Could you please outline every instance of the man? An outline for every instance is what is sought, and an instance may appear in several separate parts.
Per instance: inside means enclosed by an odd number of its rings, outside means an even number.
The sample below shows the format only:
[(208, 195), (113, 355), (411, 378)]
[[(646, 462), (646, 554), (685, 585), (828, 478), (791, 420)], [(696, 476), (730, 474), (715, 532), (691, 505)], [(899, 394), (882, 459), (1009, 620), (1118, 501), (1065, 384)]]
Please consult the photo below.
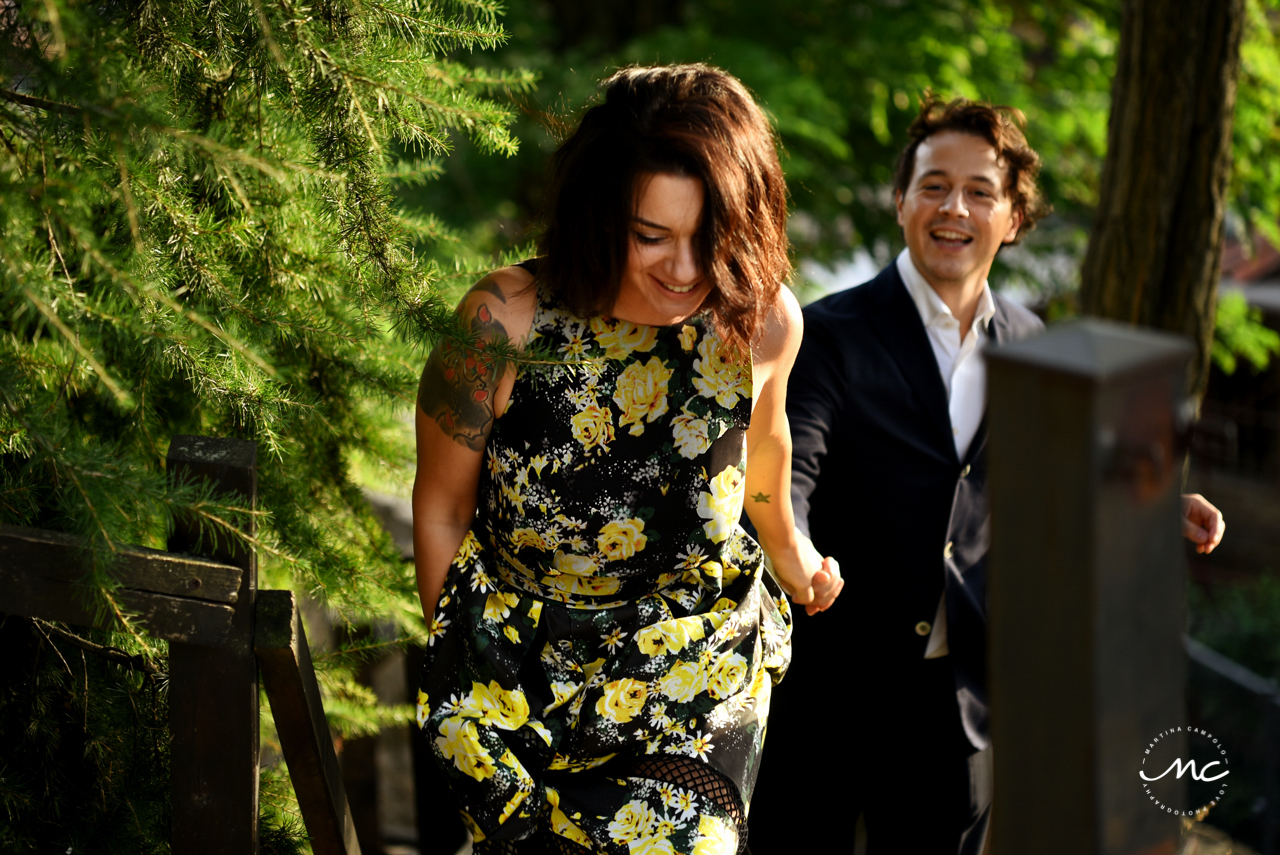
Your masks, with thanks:
[[(987, 382), (980, 349), (1035, 334), (1043, 325), (1032, 313), (993, 294), (986, 279), (998, 249), (1018, 241), (1047, 210), (1035, 183), (1040, 161), (1019, 130), (1017, 112), (961, 99), (945, 103), (930, 98), (911, 127), (895, 175), (895, 199), (907, 249), (872, 281), (811, 304), (805, 311), (805, 338), (789, 383), (787, 411), (793, 436), (793, 499), (799, 528), (839, 562), (848, 584), (844, 595), (822, 616), (797, 615), (792, 669), (775, 694), (759, 782), (752, 801), (749, 844), (756, 855), (789, 851), (850, 853), (859, 816), (864, 817), (869, 853), (981, 853), (984, 844), (991, 800), (991, 755), (987, 724), (985, 625), (985, 560), (988, 543), (984, 414)], [(1221, 516), (1199, 497), (1188, 497), (1188, 535), (1207, 550), (1221, 537)]]

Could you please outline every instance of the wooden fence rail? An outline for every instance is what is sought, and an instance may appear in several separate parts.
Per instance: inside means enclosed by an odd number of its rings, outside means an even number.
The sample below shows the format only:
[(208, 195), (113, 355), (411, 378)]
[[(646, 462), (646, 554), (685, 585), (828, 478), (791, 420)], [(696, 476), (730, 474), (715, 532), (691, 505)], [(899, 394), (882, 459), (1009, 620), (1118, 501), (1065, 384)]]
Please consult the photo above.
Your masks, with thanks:
[[(169, 720), (171, 744), (172, 848), (177, 855), (242, 855), (258, 852), (259, 667), (313, 850), (319, 855), (359, 855), (359, 849), (296, 602), (291, 591), (257, 591), (256, 556), (240, 539), (203, 537), (195, 520), (179, 520), (165, 552), (137, 547), (119, 549), (111, 570), (122, 586), (117, 597), (147, 633), (170, 642), (169, 681)], [(85, 626), (118, 627), (115, 616), (93, 607), (92, 591), (85, 586), (86, 558), (81, 542), (63, 533), (0, 525), (0, 611)], [(178, 435), (171, 444), (167, 462), (170, 478), (210, 480), (220, 492), (252, 507), (256, 501), (256, 448), (253, 442)]]

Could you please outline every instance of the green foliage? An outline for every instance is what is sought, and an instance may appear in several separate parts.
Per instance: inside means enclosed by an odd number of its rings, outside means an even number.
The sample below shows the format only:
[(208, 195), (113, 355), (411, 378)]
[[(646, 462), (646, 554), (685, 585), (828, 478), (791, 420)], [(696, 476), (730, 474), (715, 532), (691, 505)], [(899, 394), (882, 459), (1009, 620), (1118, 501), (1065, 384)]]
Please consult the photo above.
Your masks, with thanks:
[[(474, 248), (488, 253), (526, 244), (536, 231), (544, 159), (599, 79), (620, 64), (702, 60), (722, 66), (743, 79), (775, 118), (785, 149), (783, 159), (795, 209), (792, 232), (798, 256), (824, 261), (844, 259), (861, 246), (884, 264), (902, 244), (887, 183), (922, 91), (982, 98), (1019, 107), (1027, 115), (1027, 138), (1043, 157), (1042, 185), (1056, 212), (1021, 247), (998, 255), (993, 283), (1021, 287), (1052, 303), (1075, 291), (1106, 152), (1110, 97), (1121, 18), (1119, 0), (1068, 2), (1057, 0), (819, 0), (782, 6), (762, 0), (689, 0), (645, 5), (647, 17), (621, 10), (611, 17), (592, 16), (587, 0), (562, 0), (554, 4), (514, 4), (507, 20), (515, 38), (493, 55), (498, 64), (539, 69), (545, 82), (533, 96), (521, 98), (516, 134), (527, 144), (517, 157), (501, 161), (464, 148), (452, 153), (445, 181), (403, 191), (412, 202), (437, 212), (457, 232), (474, 236)], [(1280, 51), (1277, 47), (1275, 0), (1250, 0), (1238, 89), (1231, 194), (1236, 215), (1272, 237), (1280, 217), (1280, 130)]]
[(1274, 244), (1280, 245), (1280, 132), (1275, 117), (1280, 114), (1280, 39), (1277, 34), (1276, 4), (1274, 0), (1248, 0), (1246, 29), (1241, 49), (1241, 65), (1233, 130), (1233, 170), (1231, 186), (1232, 207), (1246, 225), (1245, 234), (1257, 230)]
[[(589, 16), (586, 2), (514, 5), (507, 20), (516, 38), (495, 53), (497, 63), (539, 69), (545, 82), (532, 97), (523, 99), (516, 132), (527, 145), (517, 157), (502, 161), (462, 148), (453, 153), (445, 181), (403, 191), (408, 200), (442, 214), (457, 232), (477, 235), (479, 249), (506, 250), (530, 240), (537, 222), (544, 160), (600, 78), (622, 63), (710, 61), (741, 77), (774, 118), (784, 146), (783, 160), (795, 210), (791, 233), (799, 256), (827, 261), (843, 258), (864, 246), (882, 263), (902, 244), (888, 183), (907, 127), (926, 87), (943, 94), (985, 98), (1020, 107), (1028, 116), (1030, 141), (1045, 155), (1044, 185), (1059, 214), (1034, 235), (1024, 255), (1050, 258), (1082, 252), (1103, 158), (1119, 17), (1118, 4), (1021, 3), (1002, 0), (905, 0), (896, 3), (825, 0), (782, 6), (762, 0), (693, 0), (661, 4), (668, 16), (606, 30), (579, 27)], [(1074, 267), (1042, 284), (1035, 264), (1010, 263), (996, 279), (1054, 292), (1074, 286)], [(631, 21), (621, 10), (613, 23)]]
[(1211, 354), (1214, 364), (1227, 375), (1234, 373), (1240, 358), (1246, 359), (1257, 370), (1265, 369), (1273, 355), (1280, 354), (1280, 334), (1264, 325), (1262, 310), (1249, 306), (1244, 295), (1238, 292), (1221, 292), (1218, 300)]
[[(462, 332), (446, 293), (475, 269), (425, 258), (413, 248), (443, 241), (463, 255), (467, 243), (428, 212), (411, 214), (398, 207), (393, 188), (419, 186), (440, 176), (443, 160), (460, 140), (489, 155), (514, 155), (513, 110), (497, 102), (530, 90), (535, 77), (519, 69), (489, 72), (459, 58), (506, 41), (496, 5), (486, 0), (321, 2), (301, 6), (294, 0), (142, 0), (97, 4), (74, 0), (13, 0), (0, 10), (0, 523), (57, 529), (87, 538), (101, 610), (125, 617), (112, 594), (111, 551), (120, 542), (160, 547), (178, 514), (201, 519), (208, 537), (236, 537), (245, 519), (256, 517), (262, 587), (291, 587), (310, 594), (344, 622), (395, 626), (399, 642), (423, 635), (413, 576), (367, 506), (352, 466), (403, 470), (411, 461), (403, 430), (429, 338)], [(27, 683), (2, 683), (15, 699), (0, 714), (5, 740), (0, 805), (12, 818), (84, 809), (83, 828), (122, 809), (164, 811), (164, 793), (111, 789), (131, 760), (76, 765), (60, 754), (49, 770), (9, 761), (18, 734), (35, 727), (49, 744), (74, 738), (66, 715), (35, 719), (47, 669)], [(184, 433), (253, 439), (259, 446), (259, 505), (251, 509), (215, 499), (206, 484), (168, 484), (163, 464), (170, 437)], [(338, 652), (323, 676), (342, 732), (366, 733), (406, 710), (381, 711), (350, 678), (360, 656)], [(116, 695), (135, 705), (142, 691), (131, 676), (90, 670), (81, 702), (92, 716)], [(135, 843), (99, 841), (103, 851), (162, 852), (166, 823), (139, 814)], [(163, 648), (135, 635), (130, 643), (163, 669)], [(279, 816), (263, 828), (281, 842), (295, 836)], [(148, 779), (163, 789), (162, 768)]]
[[(346, 472), (352, 452), (393, 453), (387, 432), (371, 424), (369, 401), (408, 405), (425, 335), (450, 327), (448, 312), (432, 288), (444, 275), (409, 252), (409, 239), (438, 232), (429, 220), (403, 218), (391, 203), (389, 176), (405, 182), (433, 174), (438, 164), (398, 158), (397, 150), (445, 154), (451, 130), (464, 129), (482, 151), (512, 153), (508, 112), (483, 97), (497, 88), (527, 88), (527, 73), (482, 73), (436, 56), (441, 47), (493, 46), (503, 39), (489, 6), (457, 3), (451, 15), (411, 3), (325, 4), (304, 16), (286, 0), (277, 5), (237, 4), (207, 8), (148, 1), (131, 10), (38, 3), (14, 10), (4, 40), (21, 48), (6, 61), (18, 88), (0, 91), (0, 237), (7, 248), (0, 265), (0, 395), (6, 488), (0, 521), (72, 530), (98, 540), (161, 541), (167, 518), (202, 498), (165, 485), (161, 464), (168, 437), (183, 432), (252, 437), (260, 446), (263, 544), (308, 587), (330, 593), (337, 608), (367, 609), (410, 584)], [(397, 568), (389, 580), (367, 572), (378, 562)]]
[(168, 763), (167, 708), (162, 676), (134, 667), (143, 659), (133, 637), (90, 630), (84, 633), (88, 648), (74, 644), (56, 627), (12, 616), (0, 620), (0, 746), (0, 851), (8, 853), (93, 852), (168, 853)]
[(261, 769), (260, 777), (259, 855), (305, 855), (311, 851), (304, 826), (298, 815), (296, 796), (283, 763), (276, 763)]
[(1280, 680), (1280, 578), (1263, 574), (1252, 583), (1217, 587), (1210, 596), (1193, 587), (1190, 600), (1191, 634), (1205, 645), (1269, 679)]

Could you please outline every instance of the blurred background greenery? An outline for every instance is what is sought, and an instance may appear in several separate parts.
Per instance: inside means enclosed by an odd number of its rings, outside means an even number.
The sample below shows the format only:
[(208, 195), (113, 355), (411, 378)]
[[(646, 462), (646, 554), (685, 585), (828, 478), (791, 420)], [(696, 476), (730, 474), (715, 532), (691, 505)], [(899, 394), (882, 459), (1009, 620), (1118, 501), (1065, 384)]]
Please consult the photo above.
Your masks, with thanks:
[[(527, 247), (537, 230), (543, 163), (602, 78), (620, 65), (703, 60), (730, 70), (748, 85), (777, 122), (794, 209), (791, 233), (798, 258), (838, 269), (861, 257), (860, 273), (880, 267), (902, 247), (888, 186), (903, 136), (925, 89), (1015, 106), (1027, 117), (1027, 137), (1044, 158), (1043, 187), (1056, 212), (1019, 248), (1000, 253), (992, 285), (1022, 291), (1029, 302), (1053, 302), (1053, 312), (1069, 311), (1101, 174), (1120, 16), (1117, 0), (1026, 2), (1022, 0), (898, 0), (892, 3), (827, 0), (782, 5), (753, 0), (644, 0), (618, 8), (574, 0), (549, 0), (539, 3), (511, 3), (503, 19), (512, 39), (498, 50), (462, 58), (478, 65), (533, 69), (541, 77), (537, 90), (514, 100), (521, 113), (513, 130), (525, 145), (514, 158), (499, 158), (461, 146), (448, 158), (442, 179), (403, 193), (406, 204), (434, 212), (453, 228), (457, 242), (435, 246), (433, 253), (489, 253)], [(1252, 228), (1273, 236), (1280, 213), (1280, 144), (1274, 123), (1280, 104), (1280, 61), (1276, 49), (1276, 20), (1270, 3), (1250, 0), (1236, 117), (1232, 228), (1246, 240)], [(831, 274), (806, 263), (801, 294), (815, 294)]]

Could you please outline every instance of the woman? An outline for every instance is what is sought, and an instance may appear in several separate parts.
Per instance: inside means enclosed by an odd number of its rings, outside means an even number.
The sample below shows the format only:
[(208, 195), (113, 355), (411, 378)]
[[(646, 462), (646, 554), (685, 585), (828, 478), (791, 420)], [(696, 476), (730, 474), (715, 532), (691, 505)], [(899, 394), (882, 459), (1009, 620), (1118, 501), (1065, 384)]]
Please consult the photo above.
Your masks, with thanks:
[(737, 524), (744, 500), (777, 579), (812, 612), (828, 607), (842, 588), (839, 571), (794, 530), (789, 494), (790, 442), (784, 410), (785, 385), (802, 334), (798, 304), (780, 284), (788, 272), (784, 184), (769, 124), (740, 83), (719, 69), (689, 66), (625, 69), (604, 82), (604, 102), (590, 110), (554, 159), (548, 224), (537, 261), (497, 271), (476, 284), (460, 305), (480, 341), (513, 345), (548, 358), (514, 363), (453, 343), (435, 349), (423, 373), (417, 417), (418, 471), (414, 491), (414, 539), (419, 590), (432, 637), (417, 714), (481, 852), (731, 853), (739, 848), (772, 690), (789, 661), (789, 613), (764, 570), (761, 549)]

